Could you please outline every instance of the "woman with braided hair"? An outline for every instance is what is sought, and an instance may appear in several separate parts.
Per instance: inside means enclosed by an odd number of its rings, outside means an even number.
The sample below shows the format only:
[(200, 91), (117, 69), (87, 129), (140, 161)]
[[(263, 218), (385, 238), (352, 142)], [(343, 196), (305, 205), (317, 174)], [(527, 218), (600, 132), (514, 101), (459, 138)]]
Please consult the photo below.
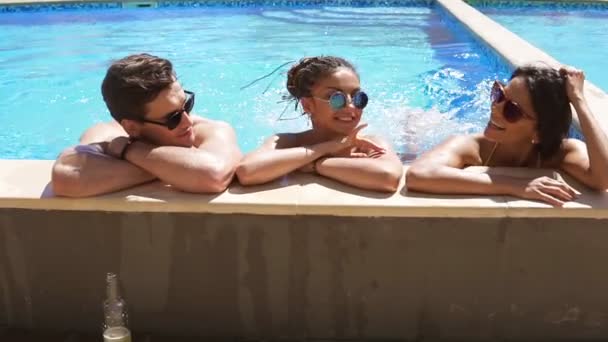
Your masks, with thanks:
[[(491, 92), (492, 107), (488, 125), (482, 134), (459, 136), (451, 138), (416, 160), (408, 169), (406, 179), (408, 189), (422, 192), (446, 194), (485, 194), (510, 195), (522, 198), (543, 201), (555, 206), (559, 206), (578, 197), (579, 192), (562, 180), (547, 177), (518, 178), (506, 175), (466, 172), (465, 166), (493, 166), (561, 169), (590, 188), (605, 191), (608, 187), (608, 138), (589, 108), (583, 90), (585, 77), (582, 71), (569, 67), (563, 67), (558, 70), (545, 66), (525, 66), (515, 69), (508, 84), (504, 85), (496, 80)], [(570, 104), (577, 112), (582, 132), (587, 142), (567, 138), (572, 116)]]
[(321, 56), (302, 59), (289, 70), (287, 80), (287, 88), (291, 99), (299, 102), (312, 123), (312, 129), (297, 133), (285, 133), (272, 136), (265, 141), (262, 146), (244, 157), (236, 172), (239, 181), (244, 185), (252, 185), (266, 183), (295, 171), (314, 173), (360, 188), (388, 192), (396, 192), (403, 172), (401, 161), (387, 142), (377, 137), (361, 135), (360, 131), (367, 126), (360, 123), (363, 112), (369, 98), (361, 89), (359, 77), (353, 65), (341, 57)]

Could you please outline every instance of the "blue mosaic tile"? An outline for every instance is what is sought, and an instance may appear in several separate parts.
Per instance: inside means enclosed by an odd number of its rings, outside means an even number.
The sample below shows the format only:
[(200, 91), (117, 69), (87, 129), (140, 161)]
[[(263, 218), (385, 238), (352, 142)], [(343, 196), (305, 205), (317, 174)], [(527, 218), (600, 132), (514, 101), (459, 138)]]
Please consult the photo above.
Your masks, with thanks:
[(98, 2), (92, 3), (88, 2), (86, 3), (69, 3), (37, 4), (2, 5), (0, 5), (0, 13), (34, 12), (58, 11), (81, 10), (113, 9), (122, 8), (122, 4), (119, 2)]
[[(395, 6), (431, 6), (435, 0), (309, 0), (305, 1), (287, 0), (181, 0), (163, 0), (157, 2), (159, 7), (185, 7), (189, 8), (218, 7), (238, 8), (245, 7), (295, 7), (318, 6), (336, 6), (365, 7), (378, 6), (382, 7)], [(29, 4), (0, 5), (0, 13), (29, 12), (59, 11), (74, 10), (117, 9), (122, 7), (122, 2), (108, 2), (80, 3)], [(151, 0), (144, 0), (141, 2), (147, 2)]]
[(378, 6), (382, 7), (397, 6), (429, 6), (434, 3), (434, 0), (310, 0), (306, 1), (286, 0), (268, 0), (264, 1), (248, 0), (233, 1), (229, 0), (213, 0), (209, 1), (201, 0), (186, 0), (168, 1), (159, 1), (158, 6), (161, 7), (248, 7), (296, 7), (319, 6), (336, 6), (365, 7)]
[(449, 12), (440, 6), (436, 6), (435, 10), (440, 13), (443, 22), (449, 29), (452, 32), (460, 37), (463, 37), (472, 43), (483, 56), (486, 57), (492, 69), (498, 74), (505, 74), (510, 75), (514, 70), (510, 63), (499, 54), (484, 41), (467, 28)]
[(503, 0), (463, 0), (472, 6), (479, 8), (520, 8), (524, 9), (529, 8), (535, 8), (553, 10), (608, 10), (608, 2), (590, 1), (561, 2), (551, 1), (545, 1), (541, 0), (537, 1), (525, 1)]

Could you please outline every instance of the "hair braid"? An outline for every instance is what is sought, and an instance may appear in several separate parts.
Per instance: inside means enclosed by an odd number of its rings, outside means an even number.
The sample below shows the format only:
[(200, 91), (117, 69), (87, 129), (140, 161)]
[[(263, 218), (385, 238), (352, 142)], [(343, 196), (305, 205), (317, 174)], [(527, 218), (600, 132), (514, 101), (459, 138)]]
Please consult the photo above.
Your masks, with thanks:
[(288, 98), (298, 100), (302, 98), (311, 96), (311, 90), (317, 82), (335, 72), (338, 68), (343, 67), (350, 69), (356, 74), (357, 73), (353, 65), (349, 62), (342, 58), (333, 56), (318, 56), (316, 57), (307, 57), (303, 58), (288, 71), (287, 78), (287, 89), (290, 95)]

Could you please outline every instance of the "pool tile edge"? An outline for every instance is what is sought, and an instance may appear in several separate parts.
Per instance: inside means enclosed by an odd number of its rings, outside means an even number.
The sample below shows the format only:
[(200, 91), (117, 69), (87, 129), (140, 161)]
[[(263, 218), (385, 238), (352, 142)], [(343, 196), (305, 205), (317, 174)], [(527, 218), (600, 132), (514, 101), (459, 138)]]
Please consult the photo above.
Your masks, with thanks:
[[(430, 195), (408, 192), (404, 188), (404, 179), (396, 194), (384, 194), (358, 190), (329, 180), (301, 174), (259, 187), (244, 187), (234, 184), (224, 193), (217, 195), (190, 194), (172, 190), (158, 183), (152, 183), (115, 193), (92, 198), (74, 199), (53, 197), (48, 185), (53, 161), (11, 160), (0, 160), (0, 208), (44, 210), (132, 212), (174, 212), (228, 214), (344, 216), (353, 217), (432, 217), (477, 218), (528, 217), (571, 217), (608, 219), (608, 194), (586, 191), (577, 203), (570, 203), (564, 208), (552, 208), (541, 203), (520, 200), (503, 196), (450, 196)], [(554, 172), (550, 170), (498, 169), (498, 172), (509, 172), (521, 176), (531, 176)], [(486, 172), (487, 168), (478, 167), (471, 170), (477, 172)], [(7, 183), (13, 187), (7, 188)]]

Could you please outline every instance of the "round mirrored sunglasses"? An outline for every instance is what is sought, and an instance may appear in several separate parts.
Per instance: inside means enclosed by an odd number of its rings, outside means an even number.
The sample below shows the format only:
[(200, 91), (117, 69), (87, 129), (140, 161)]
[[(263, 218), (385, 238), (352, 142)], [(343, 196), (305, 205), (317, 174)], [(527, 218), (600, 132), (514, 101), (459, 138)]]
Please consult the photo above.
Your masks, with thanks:
[(351, 97), (340, 91), (336, 91), (330, 95), (329, 99), (314, 97), (318, 99), (329, 103), (332, 109), (335, 111), (339, 110), (347, 106), (347, 105), (351, 100), (355, 107), (359, 109), (363, 109), (367, 106), (368, 102), (368, 96), (365, 92), (361, 91), (355, 92), (352, 96), (352, 100), (349, 99)]

